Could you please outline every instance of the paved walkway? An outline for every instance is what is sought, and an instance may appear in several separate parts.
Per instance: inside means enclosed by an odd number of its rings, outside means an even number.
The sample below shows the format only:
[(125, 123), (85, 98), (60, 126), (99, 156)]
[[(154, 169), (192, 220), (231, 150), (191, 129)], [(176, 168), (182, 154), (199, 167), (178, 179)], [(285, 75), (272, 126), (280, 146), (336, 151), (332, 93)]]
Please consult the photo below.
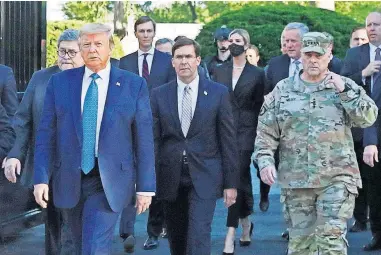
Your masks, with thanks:
[[(258, 208), (258, 181), (253, 173), (254, 180), (255, 208), (256, 212), (251, 216), (255, 224), (252, 245), (247, 248), (242, 248), (238, 246), (235, 254), (242, 255), (283, 255), (287, 244), (280, 236), (281, 232), (285, 229), (285, 226), (281, 212), (281, 206), (279, 202), (279, 188), (274, 187), (271, 192), (270, 199), (270, 207), (268, 212), (264, 213), (260, 212)], [(40, 255), (44, 254), (44, 226), (39, 226), (34, 228), (24, 231), (17, 236), (7, 239), (5, 243), (0, 244), (0, 255)], [(215, 215), (212, 228), (212, 255), (217, 255), (222, 254), (225, 232), (225, 222), (227, 211), (223, 206), (223, 202), (219, 200)], [(136, 228), (137, 243), (135, 255), (169, 255), (168, 242), (164, 239), (160, 239), (160, 246), (157, 250), (149, 251), (144, 251), (142, 247), (146, 237), (145, 228), (146, 230), (147, 213), (137, 217)], [(381, 254), (381, 251), (373, 252), (362, 252), (362, 246), (370, 240), (371, 235), (369, 231), (364, 233), (348, 234), (348, 238), (350, 246), (348, 255), (370, 255)], [(124, 255), (121, 243), (116, 229), (112, 255)], [(237, 235), (237, 243), (239, 238), (240, 230)]]

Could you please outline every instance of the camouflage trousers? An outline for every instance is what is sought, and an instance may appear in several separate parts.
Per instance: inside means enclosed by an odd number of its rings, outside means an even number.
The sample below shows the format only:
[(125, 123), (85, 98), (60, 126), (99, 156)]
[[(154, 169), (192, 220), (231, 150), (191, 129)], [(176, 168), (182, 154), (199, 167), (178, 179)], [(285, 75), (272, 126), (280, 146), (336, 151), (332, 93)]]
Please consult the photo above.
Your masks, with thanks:
[(321, 188), (282, 189), (281, 198), (281, 202), (284, 203), (284, 210), (285, 218), (289, 226), (289, 234), (288, 255), (346, 255), (348, 243), (346, 239), (347, 227), (347, 220), (352, 217), (357, 189), (356, 187), (349, 186), (341, 182), (336, 182), (327, 187)]

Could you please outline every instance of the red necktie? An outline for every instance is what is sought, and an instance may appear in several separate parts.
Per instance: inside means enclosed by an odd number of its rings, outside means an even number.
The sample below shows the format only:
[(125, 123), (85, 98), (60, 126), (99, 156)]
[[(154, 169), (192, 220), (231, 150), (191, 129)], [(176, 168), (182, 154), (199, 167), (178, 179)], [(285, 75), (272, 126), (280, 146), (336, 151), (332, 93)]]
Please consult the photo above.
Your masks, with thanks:
[(144, 53), (143, 56), (144, 56), (142, 70), (142, 77), (146, 79), (147, 82), (149, 77), (149, 72), (147, 59), (148, 53)]

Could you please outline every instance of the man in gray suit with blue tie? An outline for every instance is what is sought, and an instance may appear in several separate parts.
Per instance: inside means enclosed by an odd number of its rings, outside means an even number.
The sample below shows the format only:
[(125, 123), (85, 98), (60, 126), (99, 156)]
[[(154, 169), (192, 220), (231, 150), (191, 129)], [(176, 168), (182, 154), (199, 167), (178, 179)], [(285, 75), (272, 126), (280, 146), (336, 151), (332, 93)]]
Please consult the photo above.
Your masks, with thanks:
[(138, 215), (147, 209), (156, 190), (152, 125), (152, 116), (149, 99), (149, 95), (145, 80), (136, 75), (112, 66), (110, 60), (113, 43), (111, 28), (103, 24), (88, 24), (80, 29), (80, 49), (85, 65), (84, 67), (72, 69), (53, 75), (47, 87), (42, 115), (36, 138), (35, 157), (34, 193), (36, 202), (45, 208), (49, 199), (49, 182), (51, 178), (55, 206), (63, 209), (67, 213), (69, 227), (75, 241), (76, 255), (110, 254), (115, 225), (122, 210), (135, 196)]
[[(15, 183), (19, 174), (21, 185), (31, 188), (33, 187), (33, 172), (34, 174), (33, 163), (35, 137), (40, 119), (44, 101), (45, 93), (48, 82), (52, 75), (65, 70), (79, 67), (83, 65), (83, 61), (78, 46), (79, 30), (68, 29), (63, 32), (58, 39), (57, 46), (57, 65), (35, 72), (30, 80), (26, 91), (13, 120), (13, 124), (16, 134), (16, 140), (12, 148), (8, 154), (4, 170), (5, 175), (9, 181)], [(54, 206), (52, 193), (50, 193), (50, 202), (47, 207), (45, 221), (45, 254), (49, 255), (60, 254), (61, 249), (67, 251), (68, 249), (65, 244), (61, 244), (61, 234), (62, 230), (61, 212)], [(66, 238), (68, 235), (62, 235)]]

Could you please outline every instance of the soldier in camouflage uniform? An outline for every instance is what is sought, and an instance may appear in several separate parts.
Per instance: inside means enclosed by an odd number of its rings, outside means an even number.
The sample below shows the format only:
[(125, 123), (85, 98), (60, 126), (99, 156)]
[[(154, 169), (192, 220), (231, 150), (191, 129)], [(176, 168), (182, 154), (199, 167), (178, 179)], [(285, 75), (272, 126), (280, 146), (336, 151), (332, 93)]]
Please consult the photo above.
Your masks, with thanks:
[[(354, 150), (350, 127), (354, 126), (361, 127), (371, 126), (376, 120), (378, 112), (377, 106), (366, 94), (364, 90), (351, 80), (331, 72), (327, 69), (331, 53), (328, 49), (329, 45), (328, 39), (323, 33), (311, 32), (304, 35), (303, 40), (302, 56), (303, 70), (300, 74), (280, 81), (272, 92), (265, 97), (265, 101), (261, 109), (258, 125), (254, 156), (260, 170), (261, 178), (267, 184), (272, 185), (277, 181), (282, 189), (281, 201), (285, 206), (286, 213), (290, 218), (290, 239), (288, 247), (288, 254), (297, 255), (336, 255), (347, 254), (347, 242), (345, 237), (347, 229), (346, 221), (352, 217), (357, 187), (361, 187), (361, 180)], [(274, 153), (279, 146), (280, 162), (277, 172), (275, 168)]]

